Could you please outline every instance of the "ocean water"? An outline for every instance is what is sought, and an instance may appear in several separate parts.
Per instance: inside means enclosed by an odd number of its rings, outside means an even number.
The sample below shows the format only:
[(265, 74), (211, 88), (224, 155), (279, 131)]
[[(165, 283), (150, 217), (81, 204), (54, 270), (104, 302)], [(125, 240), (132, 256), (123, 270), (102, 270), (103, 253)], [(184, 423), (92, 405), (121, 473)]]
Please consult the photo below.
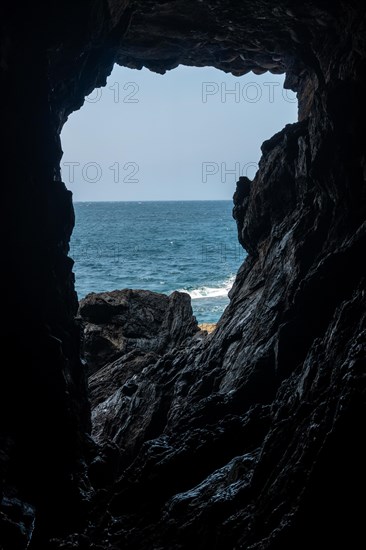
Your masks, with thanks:
[(155, 202), (75, 202), (76, 225), (71, 240), (70, 255), (75, 261), (74, 269), (79, 299), (91, 292), (99, 292), (125, 288), (144, 289), (169, 294), (176, 289), (190, 294), (194, 313), (199, 323), (216, 323), (229, 301), (227, 295), (238, 269), (245, 257), (245, 252), (238, 242), (236, 224), (232, 217), (232, 201), (161, 201)]

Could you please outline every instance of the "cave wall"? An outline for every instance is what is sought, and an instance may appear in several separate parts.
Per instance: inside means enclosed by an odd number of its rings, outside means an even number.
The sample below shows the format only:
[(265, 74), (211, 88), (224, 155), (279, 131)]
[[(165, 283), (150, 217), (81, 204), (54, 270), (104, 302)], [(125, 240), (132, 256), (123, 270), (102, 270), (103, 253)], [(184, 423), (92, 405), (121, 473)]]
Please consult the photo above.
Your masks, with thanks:
[[(314, 543), (315, 526), (321, 529), (321, 542), (340, 541), (351, 546), (362, 535), (360, 514), (353, 497), (364, 489), (363, 456), (360, 444), (364, 423), (365, 281), (361, 261), (365, 248), (365, 148), (362, 140), (365, 124), (365, 10), (360, 2), (282, 2), (256, 1), (229, 1), (85, 1), (50, 5), (2, 5), (1, 42), (1, 89), (4, 264), (3, 343), (11, 358), (3, 361), (0, 391), (0, 497), (0, 543), (6, 548), (35, 548), (82, 547), (82, 539), (101, 543), (115, 525), (109, 544), (134, 548), (183, 548), (195, 544), (200, 548), (304, 548)], [(286, 86), (298, 92), (300, 120), (264, 143), (260, 168), (253, 182), (241, 177), (233, 202), (240, 241), (250, 254), (235, 280), (230, 305), (213, 336), (204, 345), (165, 359), (163, 380), (161, 362), (139, 378), (139, 397), (144, 400), (151, 385), (161, 386), (162, 418), (144, 436), (151, 441), (131, 451), (127, 464), (121, 452), (120, 482), (96, 491), (88, 475), (88, 464), (99, 451), (90, 436), (91, 425), (84, 367), (79, 357), (79, 327), (74, 318), (78, 307), (68, 246), (74, 222), (71, 195), (60, 180), (60, 131), (68, 116), (96, 86), (103, 85), (114, 64), (163, 72), (179, 65), (213, 66), (239, 76), (248, 72), (286, 72)], [(127, 413), (136, 414), (137, 401), (131, 400)], [(161, 491), (162, 480), (169, 480), (169, 493)], [(93, 529), (85, 528), (92, 516)]]

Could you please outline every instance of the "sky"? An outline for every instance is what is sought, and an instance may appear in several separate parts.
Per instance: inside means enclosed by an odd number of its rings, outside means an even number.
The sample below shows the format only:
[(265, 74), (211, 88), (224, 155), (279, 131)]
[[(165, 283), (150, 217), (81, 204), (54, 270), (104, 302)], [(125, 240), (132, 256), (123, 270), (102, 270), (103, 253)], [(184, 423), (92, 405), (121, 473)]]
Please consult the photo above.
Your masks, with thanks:
[(286, 125), (297, 120), (297, 102), (295, 93), (283, 89), (284, 75), (273, 75), (269, 73), (259, 76), (250, 73), (239, 78), (212, 68), (179, 67), (162, 75), (143, 69), (141, 71), (115, 66), (105, 87), (94, 90), (86, 99), (81, 109), (71, 114), (61, 133), (63, 156), (61, 163), (63, 181), (73, 193), (74, 201), (219, 200), (231, 200), (240, 174), (253, 179), (259, 161), (261, 144)]

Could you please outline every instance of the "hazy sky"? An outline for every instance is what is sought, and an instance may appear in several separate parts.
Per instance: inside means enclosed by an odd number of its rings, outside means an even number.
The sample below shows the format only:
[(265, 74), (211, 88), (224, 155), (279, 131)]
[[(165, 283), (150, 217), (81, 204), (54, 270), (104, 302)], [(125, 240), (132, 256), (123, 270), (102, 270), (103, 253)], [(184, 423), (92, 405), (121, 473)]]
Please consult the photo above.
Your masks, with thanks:
[(106, 87), (95, 90), (86, 100), (83, 107), (69, 117), (61, 135), (64, 154), (61, 163), (63, 180), (74, 195), (74, 201), (188, 200), (231, 199), (235, 188), (235, 182), (241, 174), (253, 178), (260, 156), (260, 144), (288, 124), (297, 120), (297, 106), (296, 95), (282, 88), (284, 77), (270, 74), (257, 76), (252, 73), (239, 78), (211, 68), (180, 67), (163, 75), (156, 74), (144, 69), (140, 71), (115, 66)]

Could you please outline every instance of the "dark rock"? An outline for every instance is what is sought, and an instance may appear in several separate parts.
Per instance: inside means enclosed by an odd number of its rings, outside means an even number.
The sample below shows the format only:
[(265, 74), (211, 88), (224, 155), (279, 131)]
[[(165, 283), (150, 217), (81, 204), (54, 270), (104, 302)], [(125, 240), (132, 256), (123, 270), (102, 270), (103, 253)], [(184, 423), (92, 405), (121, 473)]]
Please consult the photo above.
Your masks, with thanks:
[(193, 314), (189, 294), (174, 292), (169, 296), (148, 291), (127, 289), (96, 294), (90, 294), (80, 302), (79, 314), (84, 322), (84, 339), (83, 352), (90, 374), (118, 358), (134, 350), (138, 350), (145, 353), (150, 352), (160, 355), (182, 345), (185, 341), (199, 330)]
[[(93, 435), (99, 443), (106, 443), (110, 438), (120, 447), (124, 462), (128, 461), (131, 455), (146, 437), (153, 435), (165, 421), (165, 397), (164, 378), (170, 378), (169, 358), (178, 356), (179, 350), (200, 345), (204, 335), (198, 328), (196, 320), (192, 313), (191, 301), (188, 294), (175, 292), (169, 296), (148, 291), (126, 290), (90, 295), (80, 302), (79, 312), (84, 324), (84, 354), (87, 361), (91, 360), (89, 383), (90, 398), (93, 410)], [(130, 418), (132, 413), (134, 418), (131, 425)], [(128, 438), (126, 430), (131, 434)], [(124, 442), (121, 447), (121, 437)]]
[[(363, 439), (365, 420), (365, 272), (364, 267), (366, 200), (365, 103), (365, 7), (362, 1), (304, 2), (257, 0), (234, 2), (96, 0), (89, 2), (3, 4), (0, 47), (3, 232), (2, 361), (0, 392), (0, 496), (2, 500), (0, 546), (33, 550), (52, 548), (217, 549), (275, 550), (363, 546), (364, 532), (365, 454)], [(135, 348), (96, 372), (89, 380), (98, 445), (88, 436), (91, 426), (84, 367), (80, 360), (80, 331), (75, 317), (78, 308), (68, 244), (74, 221), (70, 195), (60, 180), (60, 131), (69, 114), (83, 104), (85, 95), (105, 83), (115, 61), (126, 67), (150, 69), (162, 73), (180, 64), (215, 67), (236, 75), (287, 72), (285, 85), (298, 93), (299, 121), (265, 142), (259, 169), (253, 181), (239, 181), (234, 208), (240, 241), (250, 254), (236, 277), (230, 304), (215, 331), (204, 339), (192, 338), (187, 348), (160, 351)], [(149, 343), (149, 338), (131, 336), (131, 340)]]
[(0, 510), (0, 527), (3, 541), (2, 550), (21, 550), (28, 547), (31, 540), (34, 528), (36, 514), (35, 508), (28, 503), (14, 496), (7, 496), (3, 495)]
[(109, 440), (105, 445), (99, 446), (97, 455), (93, 457), (88, 470), (90, 480), (94, 487), (99, 488), (107, 487), (115, 480), (120, 464), (120, 454), (118, 448)]

